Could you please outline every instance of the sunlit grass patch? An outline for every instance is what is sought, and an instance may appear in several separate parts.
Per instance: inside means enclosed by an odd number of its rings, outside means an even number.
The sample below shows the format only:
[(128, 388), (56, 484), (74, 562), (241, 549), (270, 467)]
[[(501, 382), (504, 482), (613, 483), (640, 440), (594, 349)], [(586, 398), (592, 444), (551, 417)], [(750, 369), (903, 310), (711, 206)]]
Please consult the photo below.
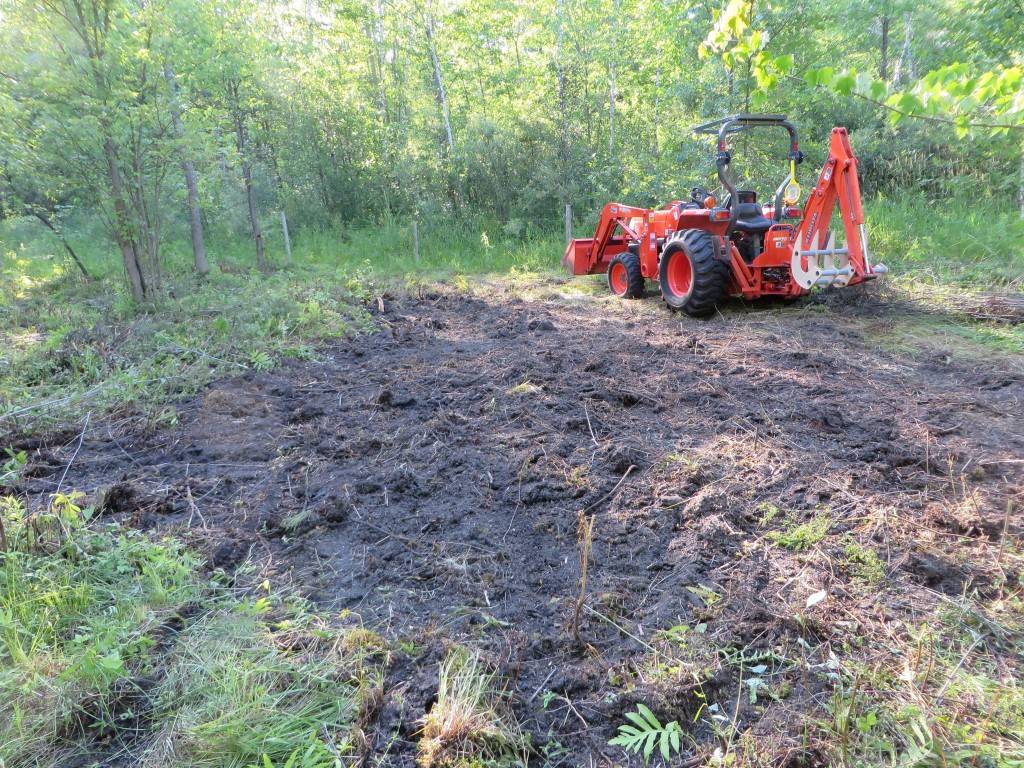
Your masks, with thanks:
[(478, 653), (464, 648), (454, 648), (440, 664), (437, 700), (422, 721), (418, 763), (425, 768), (513, 765), (526, 765), (527, 738), (507, 708), (497, 675), (488, 669)]
[(507, 394), (514, 396), (534, 394), (543, 390), (542, 388), (528, 380), (525, 380), (511, 387), (507, 390)]
[(353, 731), (365, 691), (379, 685), (385, 646), (363, 640), (365, 630), (326, 621), (287, 591), (271, 592), (269, 583), (253, 594), (235, 591), (203, 574), (198, 560), (175, 540), (154, 540), (128, 529), (90, 525), (75, 493), (55, 498), (49, 509), (30, 511), (10, 496), (0, 503), (4, 533), (0, 550), (0, 737), (0, 766), (60, 766), (104, 744), (142, 765), (238, 766), (283, 765), (295, 754), (309, 757), (302, 765), (335, 765), (335, 759), (352, 752)]
[(866, 202), (865, 208), (869, 245), (877, 260), (884, 261), (898, 275), (912, 274), (915, 281), (937, 284), (951, 284), (977, 289), (1015, 285), (1019, 288), (1024, 277), (1024, 254), (1019, 245), (1024, 237), (1024, 222), (1013, 208), (994, 210), (992, 206), (964, 201), (950, 201), (946, 215), (937, 212), (935, 204), (920, 195), (908, 195), (898, 198), (877, 198)]
[(780, 546), (796, 552), (802, 552), (811, 548), (823, 540), (827, 534), (832, 524), (832, 518), (826, 513), (822, 512), (817, 514), (810, 520), (803, 523), (789, 522), (783, 531), (768, 531), (767, 538)]
[(373, 324), (363, 304), (367, 297), (361, 278), (307, 271), (269, 276), (218, 274), (206, 282), (189, 283), (177, 297), (167, 296), (147, 307), (121, 307), (100, 292), (91, 300), (69, 303), (58, 288), (38, 294), (24, 310), (0, 316), (0, 423), (45, 424), (80, 412), (83, 404), (104, 410), (133, 403), (143, 410), (158, 407), (171, 398), (196, 391), (214, 378), (247, 370), (268, 370), (283, 358), (312, 356), (312, 346), (325, 339), (364, 332)]
[(820, 722), (822, 741), (833, 765), (860, 766), (885, 764), (963, 766), (1019, 766), (1024, 760), (1024, 687), (1020, 682), (1021, 616), (998, 618), (969, 600), (946, 603), (936, 616), (893, 636), (889, 642), (898, 644), (896, 657), (872, 666), (836, 663), (833, 696), (826, 709), (830, 717)]

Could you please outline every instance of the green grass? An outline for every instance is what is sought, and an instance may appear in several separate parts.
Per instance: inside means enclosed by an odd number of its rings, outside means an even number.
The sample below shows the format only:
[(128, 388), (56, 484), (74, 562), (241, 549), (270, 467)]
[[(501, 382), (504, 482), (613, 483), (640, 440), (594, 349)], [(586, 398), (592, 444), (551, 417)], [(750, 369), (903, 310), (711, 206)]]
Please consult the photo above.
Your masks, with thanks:
[(832, 518), (827, 514), (822, 512), (816, 515), (810, 520), (804, 523), (790, 522), (783, 531), (769, 531), (766, 536), (772, 542), (792, 551), (800, 552), (808, 550), (823, 540), (832, 524)]
[(361, 641), (361, 628), (347, 630), (318, 618), (301, 600), (271, 592), (268, 583), (254, 594), (240, 593), (203, 573), (198, 560), (173, 539), (155, 540), (132, 530), (88, 524), (89, 509), (79, 509), (74, 493), (30, 514), (10, 496), (0, 501), (6, 543), (0, 553), (0, 711), (0, 766), (60, 766), (105, 744), (113, 751), (126, 750), (151, 765), (236, 766), (282, 764), (297, 753), (304, 767), (335, 765), (334, 756), (350, 753), (352, 732), (365, 688), (380, 683), (375, 647)]
[(892, 635), (889, 642), (900, 646), (904, 659), (901, 669), (881, 662), (873, 665), (841, 664), (834, 676), (834, 694), (827, 708), (831, 718), (819, 722), (822, 743), (827, 744), (831, 765), (863, 767), (881, 765), (948, 766), (991, 766), (995, 768), (1018, 768), (1024, 764), (1024, 687), (1020, 682), (1020, 627), (997, 622), (992, 611), (982, 611), (968, 600), (947, 603), (936, 616)]
[(29, 428), (63, 421), (85, 410), (133, 406), (158, 423), (174, 422), (174, 411), (163, 407), (176, 397), (194, 392), (214, 378), (250, 370), (266, 370), (288, 357), (310, 357), (323, 339), (361, 333), (373, 325), (364, 306), (391, 281), (411, 285), (442, 279), (469, 286), (467, 276), (494, 273), (521, 276), (556, 268), (561, 250), (558, 238), (492, 238), (483, 227), (422, 229), (422, 258), (414, 260), (409, 230), (396, 225), (340, 231), (300, 232), (294, 241), (294, 262), (289, 264), (269, 246), (277, 267), (268, 277), (253, 270), (251, 249), (243, 239), (210, 239), (210, 252), (214, 267), (206, 281), (189, 275), (188, 248), (178, 240), (167, 246), (164, 291), (147, 305), (135, 306), (128, 301), (113, 251), (91, 223), (67, 234), (96, 280), (85, 283), (63, 254), (58, 241), (31, 220), (0, 222), (0, 426)]
[[(423, 222), (420, 227), (421, 258), (414, 258), (409, 224), (393, 221), (374, 226), (301, 230), (294, 235), (292, 263), (286, 263), (280, 232), (268, 221), (268, 255), (275, 269), (268, 277), (254, 271), (252, 248), (245, 238), (211, 231), (208, 246), (214, 269), (205, 281), (190, 275), (190, 247), (185, 237), (170, 240), (164, 250), (164, 286), (151, 303), (136, 307), (127, 299), (116, 254), (96, 220), (78, 217), (66, 224), (67, 236), (96, 280), (84, 283), (65, 255), (58, 240), (32, 219), (0, 221), (0, 429), (61, 423), (88, 410), (108, 411), (128, 406), (157, 424), (174, 423), (175, 413), (167, 404), (218, 377), (247, 370), (267, 370), (286, 357), (310, 357), (323, 339), (363, 332), (372, 325), (364, 305), (391, 284), (408, 289), (441, 281), (467, 291), (484, 276), (495, 276), (514, 285), (541, 285), (558, 270), (563, 244), (559, 226), (535, 229), (492, 222)], [(899, 200), (877, 199), (866, 204), (872, 252), (893, 270), (888, 282), (900, 293), (932, 309), (944, 306), (942, 297), (987, 288), (1019, 288), (1024, 277), (1024, 224), (1015, 211), (955, 201), (940, 206), (916, 196)], [(882, 341), (898, 348), (940, 341), (952, 348), (1018, 353), (1024, 350), (1024, 326), (978, 321), (952, 311), (935, 317), (923, 315), (894, 328)], [(577, 235), (590, 234), (587, 220), (576, 226)]]
[(909, 196), (898, 200), (881, 198), (868, 202), (865, 207), (869, 246), (876, 259), (884, 261), (897, 276), (909, 273), (914, 281), (979, 290), (1010, 287), (1019, 290), (1024, 286), (1024, 222), (1015, 208), (957, 200), (931, 202), (920, 196)]

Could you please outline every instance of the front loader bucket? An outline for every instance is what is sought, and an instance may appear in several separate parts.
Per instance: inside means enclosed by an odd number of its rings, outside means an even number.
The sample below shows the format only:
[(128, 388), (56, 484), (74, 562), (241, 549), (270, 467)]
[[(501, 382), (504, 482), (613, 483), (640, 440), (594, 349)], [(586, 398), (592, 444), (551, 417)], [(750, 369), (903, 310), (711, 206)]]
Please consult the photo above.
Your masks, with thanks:
[(562, 265), (571, 275), (583, 275), (593, 273), (591, 256), (594, 240), (593, 238), (584, 238), (582, 239), (575, 239), (569, 242), (562, 259)]

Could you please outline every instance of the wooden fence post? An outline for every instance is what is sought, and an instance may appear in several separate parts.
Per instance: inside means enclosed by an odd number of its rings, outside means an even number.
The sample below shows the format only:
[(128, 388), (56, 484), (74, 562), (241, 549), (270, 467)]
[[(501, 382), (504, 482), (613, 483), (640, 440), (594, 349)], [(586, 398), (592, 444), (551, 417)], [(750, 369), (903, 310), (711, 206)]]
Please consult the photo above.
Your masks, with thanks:
[(565, 203), (565, 238), (567, 244), (572, 241), (573, 237), (572, 207), (571, 203)]
[(288, 227), (285, 211), (281, 210), (280, 215), (287, 259), (290, 265), (292, 261), (292, 252)]
[(418, 264), (420, 260), (419, 235), (418, 232), (418, 221), (413, 218), (412, 225), (413, 253), (415, 262)]

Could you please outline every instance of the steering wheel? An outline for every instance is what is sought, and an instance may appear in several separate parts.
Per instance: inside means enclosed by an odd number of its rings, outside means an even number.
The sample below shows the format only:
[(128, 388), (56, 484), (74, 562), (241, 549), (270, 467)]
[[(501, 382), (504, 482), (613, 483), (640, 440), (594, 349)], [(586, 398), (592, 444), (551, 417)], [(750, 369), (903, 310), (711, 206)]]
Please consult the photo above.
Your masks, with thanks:
[(702, 208), (704, 207), (704, 202), (707, 197), (711, 196), (711, 193), (705, 188), (700, 186), (692, 187), (691, 194), (691, 201), (697, 204)]

